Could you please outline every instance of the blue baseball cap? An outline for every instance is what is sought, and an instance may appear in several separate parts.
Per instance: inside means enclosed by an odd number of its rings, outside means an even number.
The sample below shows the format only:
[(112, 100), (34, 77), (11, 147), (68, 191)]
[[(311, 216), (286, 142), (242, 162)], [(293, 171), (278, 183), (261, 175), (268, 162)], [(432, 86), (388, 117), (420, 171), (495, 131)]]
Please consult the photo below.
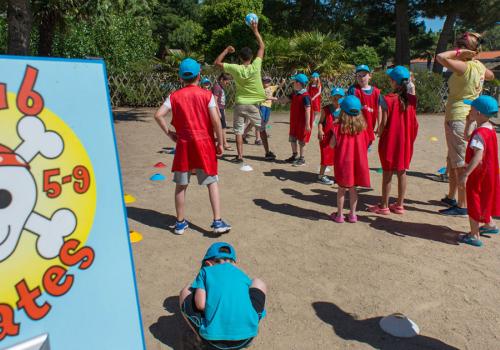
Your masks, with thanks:
[[(218, 259), (230, 259), (234, 261), (236, 261), (236, 253), (234, 248), (231, 244), (224, 242), (216, 242), (211, 245), (208, 249), (203, 259), (203, 263), (207, 260), (220, 258)], [(227, 249), (230, 252), (221, 251)]]
[(486, 95), (482, 95), (474, 100), (464, 100), (464, 104), (470, 105), (480, 112), (482, 114), (488, 117), (494, 117), (498, 112), (498, 105), (497, 101), (493, 97)]
[(291, 79), (296, 81), (302, 84), (302, 85), (306, 85), (308, 82), (308, 78), (305, 74), (299, 73), (301, 74), (297, 74), (291, 77)]
[(360, 114), (362, 109), (362, 106), (360, 101), (356, 96), (352, 95), (347, 95), (349, 96), (344, 97), (341, 102), (340, 105), (341, 110), (345, 112), (347, 114), (351, 116), (356, 116)]
[(317, 72), (313, 72), (311, 76), (314, 78), (316, 78), (320, 77), (320, 74)]
[(208, 78), (204, 77), (203, 79), (202, 77), (201, 84), (201, 85), (210, 84), (211, 84), (210, 80)]
[(410, 72), (406, 67), (402, 66), (397, 66), (395, 67), (387, 70), (386, 73), (392, 79), (399, 85), (401, 84), (403, 80), (409, 80), (410, 78)]
[(332, 88), (331, 92), (331, 96), (345, 96), (345, 93), (343, 88), (337, 87), (333, 87), (335, 88)]
[(371, 71), (368, 65), (362, 64), (357, 66), (356, 67), (355, 72), (357, 73), (361, 71), (365, 71), (369, 73), (371, 72)]
[(183, 79), (190, 79), (194, 78), (199, 74), (201, 70), (201, 66), (198, 62), (191, 58), (187, 58), (183, 60), (182, 60), (179, 66), (179, 76)]

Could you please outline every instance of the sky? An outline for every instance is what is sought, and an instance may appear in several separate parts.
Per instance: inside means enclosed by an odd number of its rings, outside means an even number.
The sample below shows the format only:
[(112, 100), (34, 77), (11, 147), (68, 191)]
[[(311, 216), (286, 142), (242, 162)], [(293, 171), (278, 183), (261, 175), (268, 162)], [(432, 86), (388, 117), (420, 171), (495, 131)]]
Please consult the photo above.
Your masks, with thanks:
[(424, 18), (424, 20), (426, 27), (427, 30), (431, 30), (434, 32), (436, 32), (442, 29), (442, 28), (445, 18), (435, 17), (437, 18)]

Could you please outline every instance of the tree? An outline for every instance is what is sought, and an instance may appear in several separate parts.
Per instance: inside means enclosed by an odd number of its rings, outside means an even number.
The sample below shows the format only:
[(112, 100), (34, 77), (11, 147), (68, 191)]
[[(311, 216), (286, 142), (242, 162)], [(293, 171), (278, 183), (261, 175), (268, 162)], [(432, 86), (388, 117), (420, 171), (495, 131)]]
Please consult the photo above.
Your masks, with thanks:
[(29, 0), (8, 0), (7, 13), (8, 29), (7, 44), (8, 46), (7, 53), (13, 55), (28, 55), (29, 53), (30, 38), (32, 23), (31, 9)]
[(365, 45), (362, 46), (358, 46), (355, 51), (351, 52), (350, 61), (355, 65), (366, 64), (372, 69), (380, 65), (380, 59), (375, 48)]
[(396, 0), (395, 8), (396, 22), (396, 52), (395, 63), (398, 65), (409, 65), (410, 63), (409, 31), (408, 0)]

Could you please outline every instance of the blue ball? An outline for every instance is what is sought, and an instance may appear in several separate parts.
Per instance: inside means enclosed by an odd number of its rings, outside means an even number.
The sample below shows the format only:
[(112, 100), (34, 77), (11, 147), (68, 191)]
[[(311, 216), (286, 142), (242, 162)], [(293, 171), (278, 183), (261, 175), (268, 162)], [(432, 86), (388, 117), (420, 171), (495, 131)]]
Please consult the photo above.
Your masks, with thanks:
[(254, 22), (258, 23), (258, 17), (257, 15), (253, 13), (250, 13), (246, 15), (245, 19), (245, 23), (249, 26), (251, 26), (251, 23)]

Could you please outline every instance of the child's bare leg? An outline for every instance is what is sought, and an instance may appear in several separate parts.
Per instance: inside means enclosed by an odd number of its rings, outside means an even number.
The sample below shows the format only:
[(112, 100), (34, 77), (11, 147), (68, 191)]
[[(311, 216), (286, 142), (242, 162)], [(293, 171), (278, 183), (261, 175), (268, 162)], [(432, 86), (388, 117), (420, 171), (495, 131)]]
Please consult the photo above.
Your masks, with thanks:
[(356, 211), (358, 199), (358, 196), (356, 187), (353, 187), (349, 188), (349, 194), (350, 214), (355, 215), (356, 215)]
[(304, 153), (306, 145), (304, 144), (300, 144), (299, 142), (299, 153), (300, 157), (304, 158), (302, 157), (304, 157)]
[[(461, 208), (465, 208), (466, 206), (466, 191), (465, 186), (458, 185), (457, 188), (457, 194), (458, 192), (457, 199), (457, 206)], [(455, 169), (456, 175), (455, 173), (456, 179), (460, 179), (464, 173), (465, 173), (466, 169), (465, 167), (462, 167)]]
[(297, 141), (293, 142), (291, 142), (292, 153), (295, 154), (297, 154), (297, 150), (298, 146), (297, 145)]
[(227, 140), (226, 129), (224, 129), (222, 130), (223, 142), (223, 147), (225, 148), (229, 147)]
[(479, 230), (479, 223), (470, 217), (469, 218), (471, 230), (471, 236), (472, 236), (476, 239), (480, 239)]
[[(185, 301), (188, 296), (192, 294), (189, 283), (187, 286), (182, 289), (179, 295), (179, 306), (182, 311), (184, 301)], [(201, 342), (201, 339), (195, 329), (194, 329), (189, 321), (183, 312), (181, 312), (182, 316), (190, 328), (194, 333), (199, 341)]]
[(388, 208), (389, 196), (391, 188), (391, 184), (393, 173), (392, 171), (385, 171), (384, 169), (383, 173), (382, 190), (381, 208)]
[(248, 123), (245, 128), (244, 130), (243, 137), (244, 138), (245, 138), (249, 135), (248, 134), (253, 126), (253, 124), (252, 123)]
[(405, 196), (407, 187), (407, 178), (406, 171), (398, 171), (397, 175), (398, 177), (398, 198), (397, 205), (399, 206), (403, 206)]
[(337, 200), (338, 214), (336, 215), (340, 216), (343, 215), (343, 211), (345, 195), (346, 188), (342, 187), (339, 186), (337, 194)]
[(268, 137), (266, 130), (264, 129), (259, 132), (262, 140), (262, 143), (264, 147), (266, 153), (267, 153), (269, 152), (269, 148)]
[(213, 220), (217, 220), (221, 219), (220, 208), (220, 198), (219, 193), (218, 184), (219, 183), (215, 182), (208, 185), (209, 196), (212, 209), (213, 213)]
[(177, 183), (175, 190), (175, 204), (177, 219), (177, 221), (182, 222), (185, 218), (185, 201), (186, 195), (187, 185), (178, 185)]
[(255, 126), (255, 137), (256, 141), (259, 141), (260, 139), (260, 134), (259, 127)]
[(320, 168), (319, 175), (321, 176), (325, 175), (326, 167), (325, 165), (321, 165)]
[(256, 278), (252, 280), (252, 284), (251, 284), (250, 288), (255, 288), (260, 290), (265, 294), (267, 294), (267, 287), (265, 283), (260, 279), (258, 278)]
[(243, 135), (236, 135), (236, 144), (237, 148), (238, 158), (242, 159), (243, 157)]

